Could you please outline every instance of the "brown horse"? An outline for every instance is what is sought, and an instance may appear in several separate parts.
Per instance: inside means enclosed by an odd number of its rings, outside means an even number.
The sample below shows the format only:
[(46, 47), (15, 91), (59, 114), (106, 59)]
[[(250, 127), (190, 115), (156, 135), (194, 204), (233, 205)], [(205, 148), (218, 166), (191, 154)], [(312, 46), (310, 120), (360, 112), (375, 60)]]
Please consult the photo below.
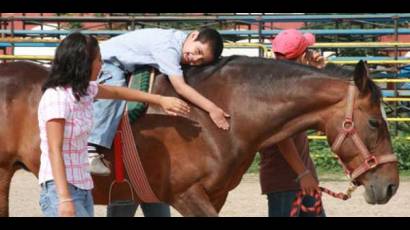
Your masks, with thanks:
[[(380, 91), (368, 77), (365, 64), (361, 62), (357, 65), (354, 72), (333, 68), (320, 70), (290, 62), (258, 58), (232, 56), (221, 60), (213, 65), (188, 69), (185, 74), (188, 83), (205, 96), (212, 100), (231, 115), (230, 121), (231, 127), (229, 131), (220, 130), (214, 125), (205, 112), (193, 106), (189, 118), (166, 116), (158, 108), (152, 107), (133, 126), (133, 132), (149, 182), (157, 196), (163, 201), (170, 204), (184, 216), (216, 216), (221, 209), (230, 191), (235, 188), (250, 165), (258, 149), (278, 142), (298, 132), (308, 129), (316, 129), (326, 133), (329, 144), (340, 142), (336, 152), (348, 170), (356, 172), (355, 183), (366, 186), (365, 198), (369, 204), (385, 204), (395, 193), (399, 184), (397, 161), (391, 160), (393, 154), (387, 126), (380, 109)], [(8, 215), (8, 195), (11, 178), (16, 170), (23, 167), (37, 175), (39, 167), (39, 140), (37, 124), (37, 105), (41, 94), (40, 87), (47, 75), (47, 70), (39, 65), (25, 62), (14, 62), (0, 66), (0, 215), (4, 216)], [(94, 177), (95, 184), (94, 195), (96, 204), (108, 204), (108, 188), (114, 177), (109, 177)], [(160, 75), (156, 79), (154, 93), (177, 96), (166, 77)], [(343, 141), (338, 137), (344, 120), (344, 130), (353, 126), (353, 122), (345, 119), (346, 109), (350, 103), (355, 128), (357, 135), (348, 135)], [(128, 190), (124, 186), (114, 195), (118, 197), (128, 197)], [(351, 99), (347, 99), (348, 90), (352, 92)], [(357, 86), (348, 88), (352, 81)], [(112, 154), (107, 154), (108, 159), (112, 161)]]

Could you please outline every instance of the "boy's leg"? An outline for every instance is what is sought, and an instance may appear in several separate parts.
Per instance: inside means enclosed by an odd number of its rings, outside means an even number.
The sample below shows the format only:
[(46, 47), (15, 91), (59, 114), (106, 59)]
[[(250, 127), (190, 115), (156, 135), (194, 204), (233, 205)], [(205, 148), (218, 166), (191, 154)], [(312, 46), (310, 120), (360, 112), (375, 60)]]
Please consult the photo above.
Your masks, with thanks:
[[(94, 145), (89, 147), (90, 167), (90, 172), (94, 174), (105, 175), (110, 174), (110, 169), (103, 164), (98, 154), (92, 146), (101, 146), (110, 149), (117, 129), (125, 108), (126, 102), (122, 100), (114, 100), (98, 99), (93, 104), (93, 127), (88, 140), (89, 145)], [(123, 71), (117, 67), (111, 64), (104, 63), (102, 70), (102, 75), (98, 83), (115, 86), (126, 86), (126, 80)]]
[[(114, 137), (120, 121), (124, 111), (126, 102), (122, 100), (118, 100), (98, 99), (93, 104), (93, 128), (90, 134), (88, 141), (90, 143), (107, 148), (111, 148)], [(102, 68), (102, 75), (98, 82), (101, 84), (115, 86), (119, 86), (126, 87), (126, 80), (123, 71), (114, 65), (105, 63)]]

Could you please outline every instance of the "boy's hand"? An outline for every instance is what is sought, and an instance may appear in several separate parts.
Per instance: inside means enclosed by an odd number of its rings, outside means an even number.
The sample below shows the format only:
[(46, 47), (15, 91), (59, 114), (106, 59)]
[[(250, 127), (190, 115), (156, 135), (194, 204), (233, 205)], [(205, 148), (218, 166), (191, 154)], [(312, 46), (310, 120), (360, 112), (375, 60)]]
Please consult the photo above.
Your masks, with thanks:
[(230, 115), (226, 113), (221, 109), (218, 107), (216, 107), (209, 112), (210, 117), (215, 124), (216, 124), (218, 128), (222, 128), (224, 130), (228, 130), (229, 128), (229, 124), (226, 118), (229, 118), (230, 116)]
[(190, 108), (187, 103), (180, 99), (173, 97), (171, 97), (161, 96), (159, 104), (167, 114), (177, 116), (177, 115), (182, 116), (187, 116), (190, 111)]
[(314, 196), (315, 191), (316, 192), (320, 192), (320, 189), (317, 180), (309, 173), (301, 178), (300, 181), (300, 186), (302, 191), (304, 195), (309, 195)]

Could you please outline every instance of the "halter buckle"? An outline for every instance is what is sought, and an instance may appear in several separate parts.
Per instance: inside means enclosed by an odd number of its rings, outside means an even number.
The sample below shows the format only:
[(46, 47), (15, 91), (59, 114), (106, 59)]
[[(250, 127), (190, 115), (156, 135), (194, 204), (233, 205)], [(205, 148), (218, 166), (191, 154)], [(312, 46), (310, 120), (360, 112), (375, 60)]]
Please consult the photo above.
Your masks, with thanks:
[(351, 181), (348, 187), (346, 192), (345, 193), (350, 199), (352, 195), (352, 194), (357, 188), (358, 186), (354, 183), (356, 182)]
[(372, 169), (376, 167), (378, 165), (378, 161), (376, 157), (373, 155), (369, 157), (365, 160), (365, 163), (368, 169)]

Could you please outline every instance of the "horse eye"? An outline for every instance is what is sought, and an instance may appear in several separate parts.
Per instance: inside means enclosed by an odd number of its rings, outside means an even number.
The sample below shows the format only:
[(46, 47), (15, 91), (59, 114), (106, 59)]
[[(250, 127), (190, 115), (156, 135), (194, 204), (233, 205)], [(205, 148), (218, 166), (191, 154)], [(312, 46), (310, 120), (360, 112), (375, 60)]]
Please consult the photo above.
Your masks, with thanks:
[(368, 121), (370, 126), (373, 128), (378, 128), (380, 125), (378, 121), (379, 120), (373, 119), (369, 119), (369, 121)]

